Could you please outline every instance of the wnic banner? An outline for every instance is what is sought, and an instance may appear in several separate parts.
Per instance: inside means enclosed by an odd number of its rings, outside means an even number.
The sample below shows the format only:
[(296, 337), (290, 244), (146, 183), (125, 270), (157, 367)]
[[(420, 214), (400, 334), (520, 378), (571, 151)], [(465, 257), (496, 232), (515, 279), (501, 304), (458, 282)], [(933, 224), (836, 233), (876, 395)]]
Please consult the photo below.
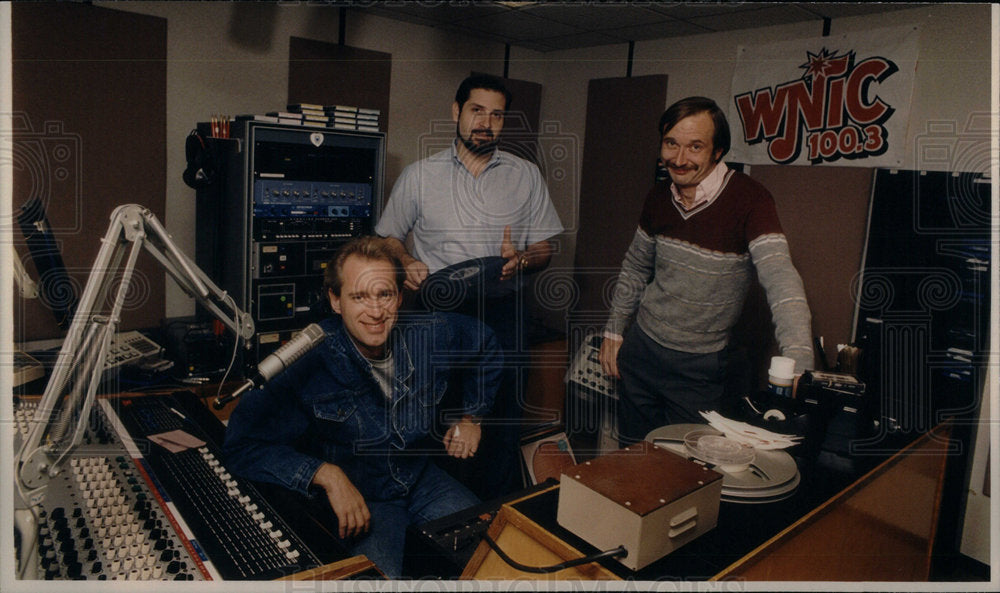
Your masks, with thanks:
[(751, 164), (818, 165), (828, 163), (841, 166), (896, 167), (902, 165), (918, 49), (918, 30), (914, 25), (739, 48), (729, 107), (729, 120), (733, 137), (732, 150), (726, 160)]

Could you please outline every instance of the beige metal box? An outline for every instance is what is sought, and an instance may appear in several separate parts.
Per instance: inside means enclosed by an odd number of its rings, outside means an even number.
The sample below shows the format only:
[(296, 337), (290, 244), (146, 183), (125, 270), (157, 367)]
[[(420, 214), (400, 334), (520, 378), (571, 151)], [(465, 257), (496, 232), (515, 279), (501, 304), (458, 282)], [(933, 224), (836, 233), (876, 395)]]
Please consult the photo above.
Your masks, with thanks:
[(666, 555), (715, 527), (717, 523), (723, 477), (721, 473), (657, 447), (645, 440), (634, 445), (565, 469), (561, 477), (557, 516), (560, 525), (599, 549), (604, 550), (624, 545), (629, 554), (617, 559), (631, 570), (638, 570)]

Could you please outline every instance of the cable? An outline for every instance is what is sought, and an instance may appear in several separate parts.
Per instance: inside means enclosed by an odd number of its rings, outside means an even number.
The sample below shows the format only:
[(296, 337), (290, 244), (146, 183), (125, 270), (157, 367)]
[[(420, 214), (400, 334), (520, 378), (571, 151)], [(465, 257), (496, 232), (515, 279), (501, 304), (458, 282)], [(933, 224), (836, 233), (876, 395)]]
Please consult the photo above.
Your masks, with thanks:
[(505, 562), (512, 567), (523, 572), (539, 574), (544, 574), (551, 573), (568, 568), (597, 561), (605, 558), (609, 558), (627, 554), (627, 550), (622, 546), (587, 556), (544, 567), (527, 566), (519, 563), (510, 558), (506, 553), (502, 551), (496, 542), (485, 533), (481, 536), (486, 542), (500, 557)]
[[(235, 365), (239, 348), (240, 339), (240, 334), (236, 331), (231, 359), (222, 378), (219, 383), (216, 395), (217, 400), (221, 395), (223, 386)], [(231, 295), (225, 294), (223, 297), (223, 301), (235, 310), (238, 310), (235, 300)], [(207, 402), (205, 402), (207, 407)]]

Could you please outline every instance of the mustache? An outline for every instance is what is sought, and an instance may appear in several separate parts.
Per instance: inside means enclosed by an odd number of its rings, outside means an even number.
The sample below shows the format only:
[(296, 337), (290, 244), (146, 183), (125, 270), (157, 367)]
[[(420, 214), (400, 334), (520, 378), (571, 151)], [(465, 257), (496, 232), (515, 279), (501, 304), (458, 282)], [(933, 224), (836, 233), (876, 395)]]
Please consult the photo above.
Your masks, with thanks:
[(470, 135), (478, 134), (482, 134), (492, 138), (495, 136), (491, 129), (487, 128), (485, 129), (474, 129), (470, 131)]

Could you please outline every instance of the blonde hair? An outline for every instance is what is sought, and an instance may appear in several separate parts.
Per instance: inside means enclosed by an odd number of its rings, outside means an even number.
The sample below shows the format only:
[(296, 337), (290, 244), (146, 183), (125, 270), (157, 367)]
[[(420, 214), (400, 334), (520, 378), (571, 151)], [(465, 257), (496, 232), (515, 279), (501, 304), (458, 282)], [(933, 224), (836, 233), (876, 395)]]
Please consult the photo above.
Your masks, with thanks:
[(387, 262), (391, 264), (395, 271), (397, 289), (402, 290), (405, 279), (405, 271), (399, 259), (390, 245), (387, 239), (376, 236), (364, 236), (353, 239), (342, 245), (334, 256), (329, 262), (324, 273), (324, 289), (331, 291), (339, 298), (343, 282), (342, 275), (344, 264), (349, 256), (354, 255), (370, 260)]

